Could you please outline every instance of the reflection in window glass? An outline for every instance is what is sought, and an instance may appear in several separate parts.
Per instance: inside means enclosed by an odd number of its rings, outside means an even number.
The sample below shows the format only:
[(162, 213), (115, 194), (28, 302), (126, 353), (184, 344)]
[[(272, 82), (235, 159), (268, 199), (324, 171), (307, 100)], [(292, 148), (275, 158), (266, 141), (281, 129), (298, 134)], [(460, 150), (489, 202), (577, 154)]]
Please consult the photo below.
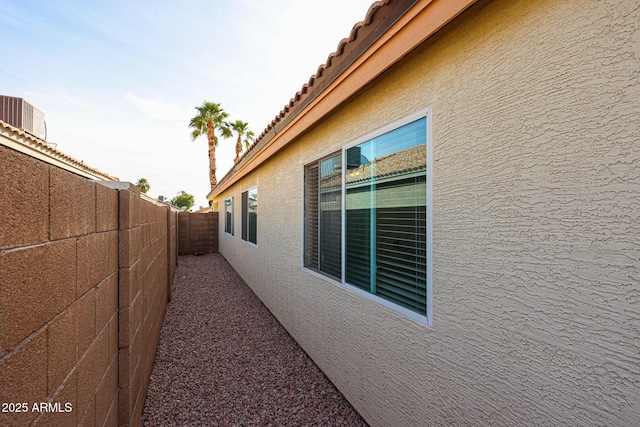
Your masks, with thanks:
[(258, 203), (258, 192), (257, 187), (253, 189), (248, 191), (247, 202), (247, 233), (248, 241), (257, 244), (257, 225)]
[(338, 154), (320, 162), (319, 169), (319, 201), (320, 205), (319, 216), (319, 269), (324, 272), (336, 278), (341, 279), (341, 218), (342, 163), (342, 155)]
[(345, 282), (421, 314), (426, 314), (426, 119), (423, 118), (346, 150), (346, 171), (345, 175), (346, 197)]
[(229, 198), (225, 200), (225, 232), (230, 234), (233, 235), (233, 198)]

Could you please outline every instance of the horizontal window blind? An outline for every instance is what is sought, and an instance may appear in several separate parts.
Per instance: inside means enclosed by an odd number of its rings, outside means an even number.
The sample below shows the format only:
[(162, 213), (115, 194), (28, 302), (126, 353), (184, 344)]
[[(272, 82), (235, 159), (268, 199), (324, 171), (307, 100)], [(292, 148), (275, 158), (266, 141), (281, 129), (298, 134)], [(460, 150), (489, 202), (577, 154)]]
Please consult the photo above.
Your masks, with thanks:
[(369, 209), (349, 209), (346, 213), (346, 221), (348, 225), (346, 230), (345, 277), (346, 282), (369, 292), (371, 280), (370, 274), (371, 268), (371, 213)]
[(247, 240), (248, 210), (248, 192), (243, 192), (241, 195), (241, 221), (242, 223), (241, 238), (246, 241)]
[(254, 188), (248, 192), (247, 201), (247, 228), (248, 226), (247, 235), (247, 240), (252, 243), (257, 244), (257, 228), (258, 206), (258, 189)]
[(341, 242), (342, 204), (341, 200), (342, 188), (342, 155), (338, 154), (320, 162), (319, 169), (319, 270), (341, 280), (341, 268), (342, 258)]
[(233, 234), (233, 200), (234, 199), (230, 198), (225, 200), (225, 232), (231, 234)]
[[(416, 201), (420, 201), (424, 198), (419, 196), (414, 198), (407, 198), (404, 202), (408, 205), (376, 209), (376, 294), (382, 297), (421, 314), (426, 314), (426, 205), (415, 205)], [(402, 193), (397, 187), (416, 184), (418, 182), (395, 185), (397, 193)], [(425, 181), (424, 176), (411, 181)]]
[(304, 266), (316, 271), (319, 269), (318, 258), (318, 200), (319, 196), (318, 189), (319, 182), (318, 169), (318, 164), (317, 162), (305, 167), (304, 222)]

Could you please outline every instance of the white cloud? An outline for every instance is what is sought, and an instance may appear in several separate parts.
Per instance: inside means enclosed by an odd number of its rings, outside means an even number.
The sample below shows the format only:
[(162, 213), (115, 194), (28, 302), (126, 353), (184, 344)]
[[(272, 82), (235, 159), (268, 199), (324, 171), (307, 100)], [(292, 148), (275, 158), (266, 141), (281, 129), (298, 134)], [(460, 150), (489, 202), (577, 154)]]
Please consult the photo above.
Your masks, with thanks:
[(184, 122), (186, 108), (165, 101), (153, 100), (129, 94), (125, 96), (144, 116), (152, 120), (173, 121), (177, 121)]
[[(191, 141), (188, 123), (204, 100), (221, 103), (232, 119), (246, 120), (258, 136), (337, 46), (341, 39), (348, 36), (353, 25), (364, 17), (373, 0), (325, 0), (321, 9), (316, 4), (291, 0), (214, 2), (203, 0), (185, 2), (113, 0), (109, 2), (87, 2), (80, 0), (45, 2), (34, 8), (32, 1), (8, 2), (0, 1), (7, 9), (0, 28), (0, 39), (7, 40), (4, 55), (11, 59), (0, 68), (1, 93), (24, 98), (45, 113), (50, 140), (66, 153), (108, 173), (131, 182), (145, 176), (151, 183), (150, 195), (174, 196), (181, 189), (195, 195), (197, 205), (207, 205), (205, 197), (209, 190), (207, 144), (206, 137)], [(235, 140), (221, 140), (217, 150), (218, 180), (233, 166)], [(15, 25), (23, 15), (29, 17), (29, 25)]]

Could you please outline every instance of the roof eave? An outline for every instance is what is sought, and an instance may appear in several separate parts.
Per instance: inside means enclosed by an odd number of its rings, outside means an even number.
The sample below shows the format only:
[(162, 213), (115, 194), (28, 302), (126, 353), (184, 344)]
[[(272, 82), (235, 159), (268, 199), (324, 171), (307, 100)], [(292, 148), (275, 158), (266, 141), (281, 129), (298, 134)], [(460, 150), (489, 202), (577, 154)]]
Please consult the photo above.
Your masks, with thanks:
[[(299, 92), (256, 141), (250, 149), (207, 196), (210, 201), (294, 140), (306, 130), (345, 102), (360, 90), (463, 12), (478, 0), (390, 0), (373, 4), (363, 22), (355, 25), (349, 41), (340, 41), (337, 52), (329, 56), (327, 63), (319, 68), (318, 74), (311, 77), (309, 85), (303, 86), (303, 93)], [(364, 36), (358, 38), (360, 31)], [(316, 80), (324, 75), (324, 79)]]

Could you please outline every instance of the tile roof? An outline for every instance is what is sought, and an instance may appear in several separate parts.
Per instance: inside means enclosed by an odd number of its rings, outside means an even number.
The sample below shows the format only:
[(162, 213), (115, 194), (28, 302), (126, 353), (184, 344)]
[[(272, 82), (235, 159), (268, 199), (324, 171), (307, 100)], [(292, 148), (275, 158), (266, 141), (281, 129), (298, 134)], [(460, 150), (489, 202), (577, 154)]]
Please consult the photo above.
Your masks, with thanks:
[(373, 3), (368, 10), (364, 20), (359, 22), (354, 25), (349, 36), (341, 40), (338, 44), (336, 51), (330, 54), (325, 63), (320, 65), (317, 70), (289, 102), (255, 140), (249, 148), (240, 156), (239, 163), (267, 136), (275, 132), (278, 125), (285, 126), (288, 122), (292, 118), (310, 102), (338, 76), (381, 35), (380, 27), (384, 20), (388, 25), (400, 17), (413, 4), (418, 0), (381, 0)]
[(248, 149), (210, 192), (207, 197), (210, 201), (214, 199), (292, 143), (313, 126), (319, 124), (330, 114), (370, 84), (379, 76), (428, 39), (445, 27), (479, 0), (381, 0), (372, 4), (367, 13), (365, 19), (354, 26), (349, 37), (341, 40), (336, 51), (329, 56), (326, 61), (271, 122)]
[(0, 120), (0, 133), (8, 134), (13, 136), (13, 138), (9, 137), (10, 140), (17, 142), (20, 146), (42, 154), (45, 158), (52, 159), (71, 168), (76, 173), (96, 179), (110, 181), (120, 181), (117, 177), (112, 176), (95, 168), (91, 167), (59, 150), (50, 144), (22, 129), (17, 128), (6, 123)]
[[(372, 177), (379, 181), (379, 180), (405, 176), (426, 170), (426, 145), (423, 144), (412, 147), (370, 160), (363, 160), (367, 162), (358, 166), (351, 168), (346, 171), (346, 185), (357, 186), (371, 182)], [(336, 173), (332, 173), (322, 178), (322, 183), (323, 187), (328, 188), (340, 189), (342, 180), (342, 175), (340, 171)]]
[(370, 180), (372, 176), (378, 179), (395, 176), (399, 176), (426, 170), (426, 145), (422, 144), (410, 148), (392, 153), (375, 159), (356, 168), (348, 170), (346, 175), (346, 180), (348, 184), (366, 181)]

